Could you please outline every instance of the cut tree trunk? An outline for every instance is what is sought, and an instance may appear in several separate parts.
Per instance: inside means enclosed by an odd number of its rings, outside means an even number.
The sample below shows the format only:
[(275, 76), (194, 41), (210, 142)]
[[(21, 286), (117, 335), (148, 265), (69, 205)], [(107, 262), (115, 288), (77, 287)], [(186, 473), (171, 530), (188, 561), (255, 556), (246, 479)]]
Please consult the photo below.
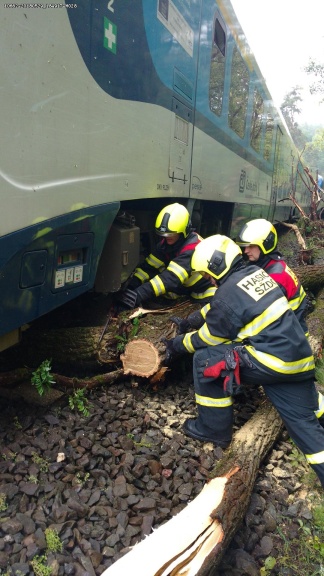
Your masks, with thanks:
[(176, 325), (172, 322), (171, 318), (176, 315), (181, 318), (185, 318), (192, 312), (200, 308), (198, 304), (188, 302), (183, 306), (168, 310), (163, 315), (156, 317), (154, 313), (148, 314), (144, 319), (140, 309), (129, 315), (128, 320), (132, 320), (136, 317), (141, 317), (138, 325), (138, 329), (135, 336), (129, 339), (125, 347), (124, 353), (120, 357), (122, 362), (125, 375), (131, 375), (149, 378), (156, 374), (155, 381), (162, 379), (167, 368), (163, 366), (165, 359), (165, 346), (161, 341), (162, 337), (168, 339), (172, 338), (177, 335)]
[[(50, 360), (53, 371), (79, 375), (88, 374), (95, 374), (99, 372), (107, 372), (110, 367), (112, 371), (120, 367), (120, 354), (128, 340), (135, 337), (149, 339), (155, 334), (157, 342), (163, 335), (168, 339), (171, 334), (169, 317), (175, 314), (183, 319), (199, 306), (187, 300), (171, 307), (169, 306), (164, 309), (153, 310), (140, 309), (124, 312), (115, 317), (110, 317), (107, 326), (78, 327), (62, 328), (46, 330), (33, 327), (23, 333), (23, 338), (19, 345), (5, 351), (0, 355), (6, 366), (17, 365), (17, 357), (21, 364), (35, 369), (46, 359)], [(163, 347), (160, 343), (160, 352), (163, 353)]]
[(211, 576), (221, 560), (225, 550), (245, 515), (260, 464), (282, 431), (282, 421), (273, 406), (266, 400), (263, 405), (245, 425), (236, 433), (230, 446), (225, 452), (213, 479), (206, 484), (202, 491), (182, 512), (160, 527), (109, 568), (103, 572), (102, 576), (123, 576), (127, 574), (146, 576), (174, 576), (182, 574), (188, 576)]

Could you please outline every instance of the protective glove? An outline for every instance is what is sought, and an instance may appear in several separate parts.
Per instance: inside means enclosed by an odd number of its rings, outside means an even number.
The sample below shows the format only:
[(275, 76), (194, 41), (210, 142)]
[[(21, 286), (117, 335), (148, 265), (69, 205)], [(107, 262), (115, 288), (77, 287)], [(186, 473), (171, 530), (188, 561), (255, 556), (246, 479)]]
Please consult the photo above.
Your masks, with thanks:
[(166, 348), (165, 355), (165, 364), (169, 364), (177, 353), (173, 346), (174, 338), (170, 339), (169, 340), (164, 337), (162, 337), (160, 341), (164, 344)]
[(137, 276), (133, 276), (128, 284), (128, 286), (127, 287), (132, 290), (136, 290), (142, 283), (141, 282)]
[(183, 319), (179, 317), (175, 316), (174, 316), (169, 319), (173, 322), (173, 323), (177, 325), (177, 334), (183, 334), (189, 331), (191, 327), (190, 323), (188, 319)]
[(131, 309), (136, 307), (140, 305), (141, 301), (141, 299), (139, 295), (136, 290), (127, 289), (115, 294), (115, 297), (117, 301), (127, 308)]
[(224, 391), (231, 395), (236, 394), (241, 383), (240, 380), (239, 366), (240, 368), (240, 359), (238, 354), (236, 350), (228, 349), (225, 353), (224, 359), (214, 365), (210, 366), (204, 370), (203, 375), (206, 377), (211, 377), (215, 378), (223, 377), (223, 387)]

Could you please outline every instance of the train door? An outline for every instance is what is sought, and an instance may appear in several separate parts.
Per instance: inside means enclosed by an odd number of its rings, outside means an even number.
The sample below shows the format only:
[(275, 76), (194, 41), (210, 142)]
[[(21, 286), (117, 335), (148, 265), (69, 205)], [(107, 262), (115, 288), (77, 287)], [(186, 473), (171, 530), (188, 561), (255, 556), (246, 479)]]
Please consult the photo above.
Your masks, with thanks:
[(171, 122), (171, 139), (170, 146), (169, 169), (169, 178), (171, 178), (172, 182), (179, 180), (186, 184), (190, 179), (191, 160), (192, 138), (193, 131), (192, 128), (192, 109), (173, 97), (172, 108), (173, 112)]

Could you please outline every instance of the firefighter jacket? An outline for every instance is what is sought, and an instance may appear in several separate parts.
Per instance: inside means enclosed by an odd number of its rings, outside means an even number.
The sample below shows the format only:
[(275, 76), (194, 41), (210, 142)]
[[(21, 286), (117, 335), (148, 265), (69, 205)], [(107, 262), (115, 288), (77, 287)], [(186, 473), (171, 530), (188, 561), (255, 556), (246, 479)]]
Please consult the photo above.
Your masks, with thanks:
[(195, 248), (202, 238), (195, 232), (190, 232), (186, 238), (181, 237), (174, 245), (168, 245), (164, 238), (158, 243), (156, 249), (146, 259), (142, 265), (135, 269), (134, 278), (143, 285), (136, 289), (142, 300), (161, 296), (165, 294), (186, 295), (190, 295), (198, 300), (212, 297), (215, 291), (215, 287), (207, 280), (202, 277), (198, 272), (193, 272), (191, 268), (191, 259)]
[(283, 259), (282, 255), (277, 251), (271, 252), (271, 254), (264, 256), (255, 263), (261, 267), (275, 280), (282, 290), (289, 302), (291, 308), (300, 322), (303, 328), (307, 332), (307, 327), (304, 318), (307, 308), (307, 300), (305, 291), (299, 280)]
[(275, 374), (278, 380), (289, 379), (301, 380), (306, 377), (310, 378), (314, 376), (314, 359), (307, 339), (296, 317), (277, 283), (262, 269), (254, 265), (246, 266), (240, 263), (219, 282), (219, 286), (209, 305), (201, 310), (205, 315), (205, 321), (200, 329), (177, 337), (173, 341), (173, 347), (175, 351), (180, 353), (187, 352), (193, 353), (197, 350), (204, 347), (235, 343), (239, 346), (244, 345), (252, 363), (270, 374)]

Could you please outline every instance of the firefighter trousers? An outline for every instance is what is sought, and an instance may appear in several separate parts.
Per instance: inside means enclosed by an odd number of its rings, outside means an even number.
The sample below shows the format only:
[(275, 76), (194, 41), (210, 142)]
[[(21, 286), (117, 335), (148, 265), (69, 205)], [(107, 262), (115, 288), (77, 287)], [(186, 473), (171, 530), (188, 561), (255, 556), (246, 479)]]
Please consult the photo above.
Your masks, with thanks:
[(324, 487), (324, 429), (316, 415), (316, 410), (318, 406), (318, 395), (313, 379), (302, 382), (283, 382), (271, 384), (262, 384), (265, 392), (269, 399), (275, 407), (280, 415), (290, 436), (295, 443), (304, 454), (306, 459), (318, 476), (323, 487)]
[[(242, 386), (247, 387), (261, 385), (269, 399), (279, 413), (290, 436), (297, 446), (304, 454), (306, 459), (318, 476), (324, 488), (324, 429), (321, 425), (316, 413), (318, 409), (318, 396), (313, 379), (306, 375), (304, 380), (300, 381), (300, 373), (295, 379), (292, 375), (287, 378), (280, 374), (267, 373), (254, 364), (253, 368), (241, 368), (241, 374)], [(234, 348), (234, 345), (220, 345), (201, 349), (194, 353), (193, 370), (195, 393), (198, 415), (196, 426), (200, 433), (212, 439), (216, 443), (225, 444), (230, 442), (232, 438), (233, 414), (233, 400), (223, 389), (223, 378), (204, 378), (203, 373), (206, 367), (214, 365), (223, 359), (225, 351), (228, 347)]]
[(222, 446), (230, 443), (232, 438), (233, 416), (233, 399), (223, 389), (223, 378), (208, 378), (203, 375), (205, 368), (213, 365), (224, 359), (224, 354), (229, 345), (219, 345), (219, 346), (204, 348), (195, 352), (193, 360), (193, 373), (195, 393), (198, 415), (196, 422), (196, 427), (201, 435), (209, 438)]

